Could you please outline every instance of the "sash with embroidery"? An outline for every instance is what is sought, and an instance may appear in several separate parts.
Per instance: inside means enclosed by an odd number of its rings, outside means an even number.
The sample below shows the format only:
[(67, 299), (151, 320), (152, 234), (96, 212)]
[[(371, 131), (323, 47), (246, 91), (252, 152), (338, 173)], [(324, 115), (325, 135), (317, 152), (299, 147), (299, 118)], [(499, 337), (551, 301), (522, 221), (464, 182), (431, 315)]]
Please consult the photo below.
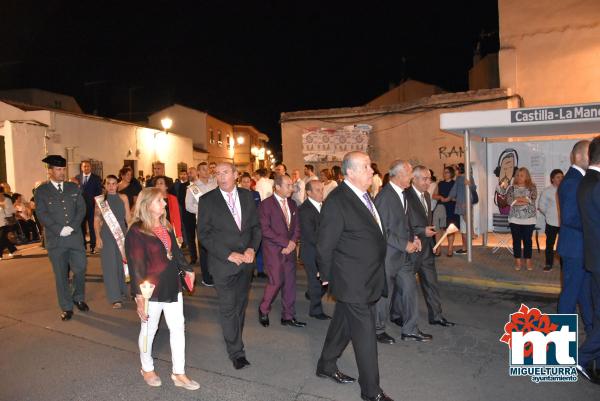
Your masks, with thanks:
[(122, 257), (123, 266), (126, 284), (130, 282), (130, 277), (125, 251), (125, 235), (116, 217), (110, 208), (109, 204), (104, 195), (95, 196), (96, 205), (97, 204), (105, 222), (114, 238), (115, 239)]
[(188, 188), (190, 190), (196, 201), (197, 203), (202, 193), (202, 192), (199, 187), (195, 184), (191, 182)]

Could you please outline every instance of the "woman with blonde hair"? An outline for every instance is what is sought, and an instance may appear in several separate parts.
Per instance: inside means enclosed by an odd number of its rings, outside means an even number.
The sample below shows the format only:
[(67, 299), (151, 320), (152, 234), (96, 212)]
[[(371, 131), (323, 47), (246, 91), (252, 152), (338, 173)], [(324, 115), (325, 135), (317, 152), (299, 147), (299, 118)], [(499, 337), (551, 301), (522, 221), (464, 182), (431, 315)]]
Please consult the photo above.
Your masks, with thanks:
[(337, 182), (333, 180), (333, 176), (331, 170), (327, 168), (321, 170), (320, 174), (320, 178), (324, 185), (323, 190), (324, 194), (323, 196), (323, 200), (325, 200), (329, 193), (338, 186)]
[[(506, 194), (506, 200), (511, 207), (509, 215), (509, 219), (513, 243), (513, 252), (515, 260), (515, 270), (520, 271), (522, 266), (521, 256), (525, 259), (527, 270), (533, 270), (532, 261), (532, 236), (536, 221), (536, 209), (537, 189), (531, 178), (530, 174), (527, 168), (521, 166), (517, 171), (513, 180), (513, 184), (508, 187)], [(523, 243), (523, 252), (522, 250), (521, 243)]]
[[(161, 314), (164, 313), (166, 322), (169, 328), (172, 359), (173, 364), (171, 378), (175, 385), (190, 390), (196, 390), (200, 387), (198, 383), (188, 378), (185, 373), (185, 327), (183, 310), (182, 286), (179, 274), (179, 268), (184, 269), (193, 283), (194, 274), (177, 243), (173, 230), (166, 218), (165, 203), (162, 192), (157, 188), (145, 188), (138, 195), (131, 225), (125, 239), (125, 248), (131, 274), (132, 286), (137, 306), (137, 312), (141, 320), (141, 328), (139, 339), (141, 366), (141, 374), (148, 385), (156, 387), (161, 385), (161, 380), (154, 370), (152, 351), (152, 343), (157, 330)], [(145, 313), (144, 302), (139, 285), (145, 281), (152, 283), (155, 287), (149, 302), (148, 314)], [(144, 353), (144, 337), (147, 332), (147, 347)]]

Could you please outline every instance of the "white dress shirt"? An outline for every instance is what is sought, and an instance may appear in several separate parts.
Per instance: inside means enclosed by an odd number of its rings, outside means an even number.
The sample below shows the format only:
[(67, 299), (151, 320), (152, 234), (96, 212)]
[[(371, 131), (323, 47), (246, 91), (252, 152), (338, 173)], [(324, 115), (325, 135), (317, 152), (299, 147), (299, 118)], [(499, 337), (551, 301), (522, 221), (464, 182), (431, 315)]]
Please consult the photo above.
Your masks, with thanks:
[[(367, 209), (370, 214), (372, 212), (371, 211), (365, 203), (365, 201), (363, 197), (365, 193), (369, 193), (365, 191), (362, 191), (356, 187), (347, 180), (343, 180), (353, 192), (354, 192), (361, 202)], [(373, 210), (376, 216), (376, 221), (382, 232), (383, 234), (383, 228), (381, 223), (381, 219), (374, 202), (370, 201), (373, 208)]]
[[(285, 201), (284, 206), (286, 210), (287, 214), (287, 220), (286, 224), (289, 226), (291, 223), (291, 212), (289, 208), (288, 201), (289, 200), (280, 196), (276, 193), (272, 193), (275, 198), (280, 208), (282, 208), (282, 201)], [(284, 215), (285, 217), (285, 212)]]
[(550, 185), (543, 190), (539, 198), (538, 204), (538, 208), (544, 216), (547, 224), (556, 227), (560, 226), (558, 215), (558, 209), (556, 199), (557, 189), (554, 185)]
[(322, 203), (316, 201), (309, 196), (307, 198), (310, 202), (317, 210), (320, 214), (321, 211)]
[(594, 170), (598, 172), (600, 172), (600, 167), (596, 166), (590, 166), (587, 168)]
[(402, 188), (390, 181), (391, 182), (389, 182), (392, 188), (393, 188), (400, 198), (404, 210), (406, 210), (405, 200), (403, 195), (403, 191), (404, 191)]
[(59, 190), (58, 186), (60, 183), (61, 187), (61, 190), (64, 191), (64, 181), (62, 182), (56, 182), (52, 180), (50, 180), (50, 182), (55, 188), (55, 189)]
[(412, 187), (415, 191), (417, 194), (419, 201), (423, 206), (427, 214), (429, 213), (429, 209), (428, 211), (426, 200), (425, 199), (425, 204), (423, 204), (423, 200), (422, 200), (424, 196), (424, 192), (419, 191), (414, 185)]

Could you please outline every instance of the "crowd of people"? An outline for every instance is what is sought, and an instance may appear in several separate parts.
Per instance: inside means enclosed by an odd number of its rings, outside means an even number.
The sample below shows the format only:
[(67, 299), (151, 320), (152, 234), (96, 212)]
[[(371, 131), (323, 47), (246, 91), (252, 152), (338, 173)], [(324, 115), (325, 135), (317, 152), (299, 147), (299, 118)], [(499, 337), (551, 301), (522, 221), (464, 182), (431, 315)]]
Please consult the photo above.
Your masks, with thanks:
[[(86, 248), (93, 253), (99, 249), (107, 300), (118, 310), (131, 296), (135, 299), (141, 323), (139, 342), (141, 373), (148, 386), (162, 385), (152, 361), (152, 343), (162, 312), (169, 326), (173, 364), (171, 379), (175, 385), (194, 391), (200, 385), (185, 375), (184, 289), (195, 281), (194, 266), (200, 264), (199, 284), (216, 289), (225, 348), (235, 370), (249, 366), (242, 337), (249, 291), (255, 271), (268, 280), (258, 307), (258, 324), (269, 328), (273, 301), (281, 293), (281, 325), (302, 329), (307, 323), (299, 320), (296, 308), (296, 269), (298, 256), (307, 275), (308, 317), (331, 321), (316, 369), (317, 376), (348, 384), (356, 380), (340, 371), (335, 363), (351, 340), (355, 352), (362, 398), (366, 400), (391, 400), (379, 386), (377, 344), (393, 345), (397, 341), (385, 328), (391, 323), (401, 328), (401, 341), (432, 342), (433, 336), (422, 331), (419, 325), (417, 282), (422, 287), (429, 325), (454, 326), (443, 314), (433, 246), (448, 224), (456, 224), (464, 236), (466, 197), (470, 191), (472, 205), (478, 201), (475, 183), (465, 182), (465, 165), (447, 166), (439, 183), (429, 168), (400, 159), (393, 162), (384, 178), (365, 152), (347, 153), (340, 168), (322, 169), (318, 178), (312, 164), (288, 174), (285, 164), (278, 164), (270, 176), (266, 169), (239, 174), (231, 163), (204, 163), (179, 173), (176, 180), (164, 176), (164, 165), (154, 165), (154, 174), (141, 185), (128, 167), (102, 180), (92, 173), (88, 162), (83, 162), (76, 183), (65, 180), (66, 160), (54, 154), (45, 158), (50, 179), (35, 190), (35, 209), (45, 235), (45, 244), (55, 275), (62, 320), (71, 320), (74, 306), (84, 312), (90, 310), (85, 301), (84, 277), (87, 263)], [(531, 228), (537, 210), (547, 218), (548, 243), (555, 241), (560, 219), (559, 251), (564, 263), (564, 283), (559, 305), (559, 313), (574, 313), (579, 302), (588, 338), (582, 347), (580, 362), (589, 363), (598, 357), (600, 325), (593, 300), (600, 300), (600, 282), (597, 249), (597, 232), (599, 184), (591, 179), (600, 175), (600, 136), (591, 143), (582, 140), (572, 151), (573, 164), (562, 181), (562, 171), (551, 172), (552, 186), (544, 190), (536, 207), (537, 191), (526, 168), (520, 168), (503, 193), (511, 207), (509, 219), (515, 242), (515, 267), (520, 268), (522, 255), (528, 269), (531, 262)], [(337, 302), (333, 316), (325, 314), (321, 299), (328, 290)], [(155, 286), (148, 303), (139, 285), (148, 282)], [(14, 205), (0, 193), (0, 206), (8, 211)], [(453, 254), (454, 236), (448, 236), (447, 257)], [(588, 377), (595, 381), (593, 371), (581, 364)], [(579, 249), (573, 244), (579, 234)]]

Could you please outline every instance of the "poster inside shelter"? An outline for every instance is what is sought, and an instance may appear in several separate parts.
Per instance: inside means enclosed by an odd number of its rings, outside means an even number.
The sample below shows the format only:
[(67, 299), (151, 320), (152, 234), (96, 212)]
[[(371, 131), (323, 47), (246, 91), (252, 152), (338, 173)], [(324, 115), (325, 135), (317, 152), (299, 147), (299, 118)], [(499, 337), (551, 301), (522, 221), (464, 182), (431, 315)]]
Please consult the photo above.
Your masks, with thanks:
[[(510, 206), (505, 204), (502, 199), (502, 194), (508, 185), (512, 184), (517, 168), (526, 167), (529, 171), (533, 182), (536, 186), (539, 197), (544, 188), (550, 185), (550, 174), (553, 169), (561, 169), (565, 174), (570, 166), (570, 153), (574, 145), (578, 140), (573, 140), (539, 141), (500, 143), (492, 143), (488, 145), (488, 193), (492, 196), (488, 196), (488, 215), (489, 229), (492, 229), (493, 214), (509, 214)], [(542, 231), (544, 227), (544, 218), (538, 212), (538, 222), (536, 226)]]

